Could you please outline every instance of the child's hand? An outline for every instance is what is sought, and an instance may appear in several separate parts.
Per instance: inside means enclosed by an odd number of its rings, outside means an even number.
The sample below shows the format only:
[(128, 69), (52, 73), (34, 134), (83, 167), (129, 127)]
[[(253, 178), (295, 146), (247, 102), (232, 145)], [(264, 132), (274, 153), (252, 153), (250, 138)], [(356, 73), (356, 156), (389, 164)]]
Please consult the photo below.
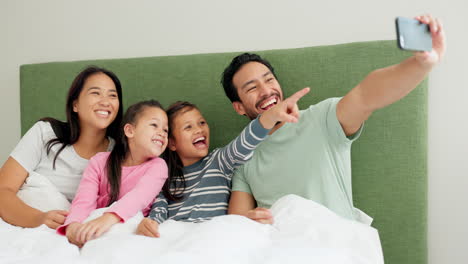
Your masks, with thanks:
[(76, 235), (77, 234), (77, 230), (82, 226), (82, 224), (77, 222), (73, 222), (66, 227), (66, 237), (67, 237), (69, 242), (76, 245), (81, 248), (83, 245), (83, 243), (79, 242)]
[(264, 224), (273, 224), (273, 217), (270, 210), (265, 208), (257, 207), (257, 208), (250, 210), (247, 212), (246, 217), (247, 217), (257, 222)]
[(138, 226), (136, 233), (139, 235), (142, 235), (150, 237), (160, 237), (159, 229), (159, 225), (158, 222), (155, 221), (148, 218), (144, 218), (140, 223)]
[(76, 237), (78, 242), (83, 244), (92, 239), (97, 238), (110, 229), (111, 226), (117, 223), (121, 220), (116, 214), (112, 213), (104, 213), (103, 215), (93, 220), (81, 225), (76, 232)]
[(289, 122), (294, 123), (298, 122), (299, 114), (299, 110), (296, 102), (311, 90), (307, 87), (293, 94), (293, 95), (277, 104), (263, 113), (260, 117), (259, 120), (263, 127), (267, 129), (271, 129), (279, 122)]

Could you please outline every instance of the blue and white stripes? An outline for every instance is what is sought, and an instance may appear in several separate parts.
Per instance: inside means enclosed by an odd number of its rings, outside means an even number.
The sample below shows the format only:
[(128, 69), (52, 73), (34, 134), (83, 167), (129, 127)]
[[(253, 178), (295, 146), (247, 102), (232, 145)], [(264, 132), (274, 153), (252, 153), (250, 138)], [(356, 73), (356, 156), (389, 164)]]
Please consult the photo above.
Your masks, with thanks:
[(204, 158), (194, 164), (183, 168), (184, 176), (186, 183), (186, 187), (181, 201), (168, 201), (161, 192), (153, 204), (149, 217), (157, 222), (161, 223), (168, 219), (179, 221), (196, 222), (200, 222), (208, 220), (216, 216), (225, 215), (227, 211), (231, 188), (231, 180), (235, 169), (251, 159), (254, 150), (267, 136), (269, 130), (263, 128), (257, 118), (251, 122), (241, 133), (239, 136), (223, 148), (215, 149)]

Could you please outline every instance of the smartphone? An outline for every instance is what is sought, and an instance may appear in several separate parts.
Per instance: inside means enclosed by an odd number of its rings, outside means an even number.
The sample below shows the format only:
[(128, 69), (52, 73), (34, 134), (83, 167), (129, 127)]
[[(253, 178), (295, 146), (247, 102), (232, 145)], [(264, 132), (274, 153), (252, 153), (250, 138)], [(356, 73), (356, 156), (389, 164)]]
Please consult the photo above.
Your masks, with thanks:
[(408, 18), (402, 17), (397, 17), (395, 21), (396, 25), (397, 39), (398, 47), (403, 50), (416, 51), (432, 51), (432, 39), (429, 27), (429, 25), (422, 23), (415, 19)]

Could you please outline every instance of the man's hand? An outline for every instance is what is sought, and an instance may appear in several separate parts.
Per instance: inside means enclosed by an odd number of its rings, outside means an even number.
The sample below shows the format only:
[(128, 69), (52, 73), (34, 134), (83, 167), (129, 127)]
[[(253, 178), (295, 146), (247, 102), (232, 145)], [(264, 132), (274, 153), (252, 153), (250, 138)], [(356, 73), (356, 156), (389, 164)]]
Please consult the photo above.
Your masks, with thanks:
[(62, 225), (65, 221), (66, 217), (68, 214), (68, 212), (63, 210), (52, 210), (42, 213), (39, 217), (39, 221), (40, 225), (44, 224), (48, 226), (49, 228), (54, 229), (55, 229)]
[(232, 191), (230, 201), (229, 203), (228, 214), (232, 214), (241, 215), (263, 224), (273, 224), (273, 217), (270, 210), (265, 208), (256, 207), (256, 203), (252, 194), (240, 191)]
[(419, 22), (430, 25), (429, 26), (432, 38), (432, 43), (433, 49), (429, 52), (415, 52), (415, 56), (418, 61), (424, 66), (431, 67), (433, 66), (441, 60), (444, 54), (446, 49), (445, 38), (445, 33), (441, 22), (438, 18), (434, 18), (429, 14), (424, 15), (415, 17)]
[(138, 226), (136, 233), (136, 234), (151, 237), (160, 237), (159, 229), (159, 225), (158, 222), (148, 218), (144, 218), (140, 223)]
[(110, 229), (111, 226), (117, 223), (121, 220), (116, 214), (112, 213), (104, 213), (103, 215), (93, 220), (81, 225), (76, 232), (75, 236), (78, 242), (83, 244), (92, 239), (97, 238)]
[(258, 207), (254, 209), (248, 211), (245, 216), (257, 222), (264, 224), (273, 224), (273, 217), (270, 210), (265, 208)]
[(433, 49), (429, 52), (415, 52), (413, 56), (404, 60), (400, 63), (372, 71), (369, 75), (348, 93), (339, 101), (336, 109), (336, 113), (338, 120), (347, 136), (354, 135), (373, 112), (396, 102), (404, 97), (417, 87), (420, 82), (424, 80), (435, 64), (441, 60), (445, 52), (446, 47), (444, 30), (439, 20), (429, 15), (424, 15), (415, 18), (424, 24), (428, 24), (431, 32)]
[(280, 102), (271, 108), (266, 111), (260, 116), (259, 120), (261, 124), (264, 128), (269, 129), (273, 128), (278, 122), (287, 122), (294, 123), (298, 122), (299, 116), (299, 110), (297, 104), (298, 100), (300, 99), (310, 91), (310, 88), (306, 87), (290, 96), (290, 97)]

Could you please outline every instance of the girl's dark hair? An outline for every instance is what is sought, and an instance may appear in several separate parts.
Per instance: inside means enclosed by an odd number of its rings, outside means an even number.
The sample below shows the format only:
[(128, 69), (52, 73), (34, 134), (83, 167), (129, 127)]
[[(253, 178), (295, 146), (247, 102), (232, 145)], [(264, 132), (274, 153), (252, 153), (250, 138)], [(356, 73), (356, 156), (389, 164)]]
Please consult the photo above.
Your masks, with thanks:
[(48, 117), (40, 119), (40, 121), (49, 122), (56, 136), (57, 137), (47, 141), (46, 146), (47, 154), (49, 154), (53, 146), (57, 144), (61, 144), (61, 146), (57, 152), (53, 160), (53, 169), (55, 169), (56, 159), (66, 146), (72, 145), (78, 141), (80, 134), (80, 127), (78, 115), (77, 113), (73, 111), (73, 104), (78, 98), (83, 88), (84, 84), (89, 77), (95, 74), (102, 73), (108, 76), (113, 81), (117, 91), (119, 103), (119, 108), (116, 116), (112, 123), (108, 127), (106, 131), (106, 135), (115, 139), (118, 134), (118, 129), (121, 122), (123, 113), (122, 109), (123, 107), (122, 90), (120, 81), (114, 73), (106, 69), (95, 66), (88, 66), (75, 77), (68, 92), (66, 106), (66, 115), (67, 121), (63, 122), (54, 118)]
[[(183, 198), (183, 193), (186, 187), (185, 177), (183, 173), (183, 164), (179, 156), (176, 151), (173, 151), (167, 148), (163, 155), (163, 159), (164, 158), (168, 166), (169, 171), (169, 175), (168, 179), (163, 187), (163, 193), (166, 198), (170, 200), (177, 201)], [(173, 134), (174, 120), (179, 114), (184, 113), (193, 109), (198, 109), (196, 105), (185, 101), (177, 101), (168, 107), (166, 111), (168, 116), (169, 128), (169, 137), (174, 139)]]
[(140, 116), (146, 108), (153, 107), (159, 108), (164, 110), (160, 103), (155, 100), (150, 100), (146, 101), (142, 101), (138, 103), (131, 105), (126, 111), (120, 126), (119, 135), (116, 139), (116, 143), (108, 158), (106, 165), (107, 170), (107, 174), (109, 185), (109, 201), (108, 206), (110, 206), (113, 202), (117, 201), (119, 196), (121, 179), (122, 165), (129, 152), (128, 140), (124, 132), (124, 126), (127, 124), (137, 125), (136, 124)]

